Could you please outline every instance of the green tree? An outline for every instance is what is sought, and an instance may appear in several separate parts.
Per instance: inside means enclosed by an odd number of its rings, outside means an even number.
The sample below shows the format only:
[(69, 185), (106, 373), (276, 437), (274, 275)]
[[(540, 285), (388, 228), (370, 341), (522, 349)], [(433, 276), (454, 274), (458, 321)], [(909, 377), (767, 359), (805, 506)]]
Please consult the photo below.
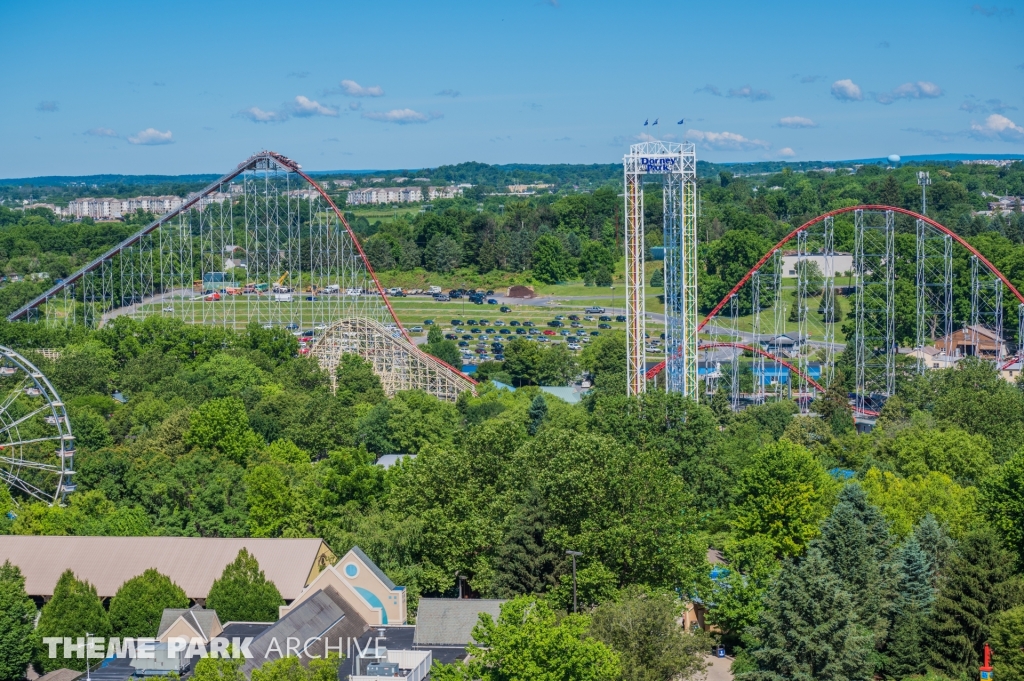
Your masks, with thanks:
[(573, 353), (564, 344), (557, 344), (543, 351), (537, 364), (537, 384), (548, 386), (562, 386), (566, 385), (579, 374), (579, 365)]
[(814, 543), (833, 572), (850, 595), (856, 620), (875, 636), (877, 641), (883, 642), (887, 611), (892, 597), (893, 585), (888, 577), (888, 565), (893, 558), (894, 548), (885, 519), (879, 509), (868, 502), (865, 492), (859, 485), (849, 484), (842, 489), (830, 514), (822, 524), (820, 537)]
[(844, 378), (841, 371), (837, 375), (824, 394), (813, 402), (812, 408), (820, 417), (824, 421), (830, 425), (833, 433), (837, 435), (852, 431), (854, 426), (850, 408), (849, 399), (844, 388)]
[(245, 475), (246, 501), (248, 505), (248, 523), (250, 535), (254, 537), (280, 537), (283, 529), (287, 524), (295, 505), (295, 501), (292, 490), (280, 466), (269, 464), (260, 464), (250, 469)]
[(751, 629), (751, 637), (755, 644), (750, 653), (756, 669), (736, 676), (741, 681), (777, 681), (784, 679), (860, 680), (871, 677), (871, 637), (859, 626), (849, 594), (816, 548), (811, 548), (802, 559), (789, 559), (770, 591), (758, 624)]
[(244, 463), (250, 455), (263, 447), (263, 440), (250, 428), (244, 404), (237, 396), (205, 401), (191, 416), (189, 428), (185, 435), (186, 444), (218, 452), (236, 463)]
[(947, 475), (961, 485), (975, 484), (987, 476), (994, 466), (991, 445), (984, 436), (970, 434), (959, 428), (935, 428), (913, 427), (902, 430), (891, 440), (883, 443), (880, 458), (892, 463), (893, 467), (903, 476), (926, 475), (932, 470)]
[(764, 606), (765, 597), (781, 566), (774, 556), (775, 545), (769, 538), (755, 536), (742, 543), (731, 546), (727, 554), (730, 559), (729, 569), (719, 567), (719, 576), (710, 583), (710, 596), (704, 600), (711, 605), (704, 619), (722, 630), (726, 641), (735, 644), (749, 628), (757, 624)]
[(664, 273), (662, 268), (657, 268), (654, 272), (651, 277), (650, 282), (650, 286), (654, 288), (664, 288)]
[(621, 678), (622, 670), (618, 655), (605, 644), (587, 635), (591, 620), (588, 616), (572, 614), (559, 619), (548, 603), (529, 596), (521, 596), (505, 603), (496, 622), (487, 614), (482, 614), (473, 631), (474, 644), (469, 645), (470, 657), (468, 663), (457, 662), (451, 665), (435, 664), (431, 676), (439, 681), (614, 681)]
[(628, 589), (620, 598), (603, 603), (594, 610), (589, 635), (606, 644), (620, 656), (623, 681), (668, 681), (695, 676), (706, 667), (703, 657), (710, 643), (708, 637), (702, 633), (691, 634), (684, 631), (677, 622), (683, 611), (677, 596), (663, 593), (647, 593), (638, 589)]
[(27, 595), (25, 589), (25, 580), (18, 567), (11, 564), (8, 559), (0, 568), (0, 681), (16, 681), (24, 678), (26, 669), (33, 656), (33, 643), (32, 634), (36, 611), (34, 603)]
[(249, 681), (241, 668), (245, 661), (244, 659), (239, 659), (212, 657), (207, 657), (197, 660), (191, 679), (198, 681)]
[(981, 507), (994, 528), (999, 532), (1008, 547), (1016, 553), (1019, 560), (1024, 560), (1024, 450), (1016, 454), (990, 477), (982, 483), (980, 497)]
[(524, 594), (538, 594), (548, 591), (555, 583), (554, 574), (562, 559), (561, 552), (544, 540), (544, 534), (550, 520), (545, 501), (536, 488), (532, 488), (526, 499), (509, 518), (508, 526), (503, 542), (498, 550), (494, 568), (496, 572), (493, 591), (502, 599)]
[(993, 620), (990, 635), (990, 640), (993, 656), (993, 672), (1000, 681), (1024, 681), (1024, 606), (1017, 606), (999, 613)]
[(626, 341), (624, 332), (616, 331), (596, 338), (584, 349), (580, 357), (580, 364), (592, 377), (595, 387), (603, 391), (619, 394), (624, 394), (626, 390)]
[(184, 591), (168, 577), (151, 568), (142, 574), (128, 580), (120, 587), (110, 602), (109, 611), (110, 622), (115, 635), (122, 637), (156, 637), (164, 608), (188, 608), (189, 599)]
[(913, 535), (926, 557), (929, 577), (929, 582), (935, 590), (938, 585), (938, 581), (945, 572), (946, 567), (955, 547), (954, 543), (944, 528), (939, 524), (934, 515), (928, 512), (913, 530)]
[(886, 677), (893, 679), (904, 679), (924, 674), (929, 654), (923, 644), (925, 640), (927, 617), (914, 602), (905, 602), (897, 607), (889, 635), (885, 661), (883, 670)]
[(429, 327), (427, 338), (427, 343), (430, 344), (438, 343), (444, 340), (444, 336), (440, 326), (435, 324)]
[(424, 351), (449, 365), (458, 369), (462, 364), (461, 353), (456, 343), (450, 340), (442, 340), (436, 343), (429, 343), (423, 346)]
[(515, 386), (519, 386), (535, 384), (543, 351), (539, 348), (537, 344), (524, 339), (516, 338), (509, 343), (505, 349), (504, 369), (512, 378)]
[(351, 353), (343, 353), (340, 358), (336, 371), (337, 381), (337, 396), (343, 403), (350, 404), (358, 402), (376, 404), (384, 400), (385, 396), (380, 379), (374, 372), (372, 363), (365, 360), (359, 355)]
[(252, 681), (337, 681), (339, 674), (340, 659), (335, 652), (325, 659), (310, 659), (307, 666), (302, 664), (299, 657), (289, 656), (269, 661), (252, 671)]
[(871, 503), (878, 506), (889, 521), (892, 532), (899, 536), (905, 536), (928, 514), (933, 514), (952, 536), (959, 537), (970, 531), (979, 521), (977, 491), (974, 487), (961, 487), (944, 474), (936, 472), (904, 479), (894, 474), (870, 468), (861, 481)]
[(77, 639), (88, 634), (102, 638), (108, 637), (113, 633), (109, 617), (97, 595), (96, 588), (90, 583), (78, 580), (71, 570), (65, 570), (56, 584), (52, 598), (43, 606), (34, 637), (37, 652), (36, 663), (44, 673), (66, 667), (84, 672), (87, 660), (83, 657), (63, 658), (63, 647), (57, 647), (57, 657), (49, 658), (49, 647), (42, 642), (44, 638), (53, 637)]
[(431, 271), (445, 273), (453, 271), (461, 265), (463, 256), (462, 246), (454, 239), (448, 236), (438, 235), (430, 240), (424, 252), (424, 261), (427, 268)]
[(527, 415), (529, 419), (527, 426), (527, 430), (530, 435), (536, 435), (548, 412), (548, 407), (543, 395), (538, 394), (532, 401)]
[(998, 537), (990, 530), (982, 529), (971, 533), (961, 541), (958, 552), (950, 559), (948, 570), (934, 603), (928, 634), (929, 665), (952, 678), (974, 674), (979, 666), (983, 645), (991, 636), (990, 628), (999, 613), (1022, 603), (1022, 590), (1020, 577), (1014, 574), (1014, 555), (1001, 547)]
[(234, 561), (226, 566), (220, 578), (214, 581), (207, 598), (207, 607), (217, 611), (219, 618), (223, 621), (249, 621), (272, 622), (278, 619), (278, 606), (285, 604), (275, 584), (267, 580), (256, 559), (243, 547)]
[(836, 491), (836, 484), (820, 464), (807, 449), (784, 439), (761, 449), (755, 454), (751, 463), (742, 473), (738, 482), (733, 511), (734, 519), (733, 524), (738, 538), (742, 539), (761, 534), (773, 541), (777, 555), (791, 555), (799, 553), (807, 542), (818, 534), (818, 526), (827, 514)]
[(573, 273), (571, 259), (561, 239), (551, 235), (545, 235), (538, 238), (535, 243), (532, 258), (533, 263), (532, 270), (534, 278), (542, 283), (551, 284), (567, 281), (572, 277)]

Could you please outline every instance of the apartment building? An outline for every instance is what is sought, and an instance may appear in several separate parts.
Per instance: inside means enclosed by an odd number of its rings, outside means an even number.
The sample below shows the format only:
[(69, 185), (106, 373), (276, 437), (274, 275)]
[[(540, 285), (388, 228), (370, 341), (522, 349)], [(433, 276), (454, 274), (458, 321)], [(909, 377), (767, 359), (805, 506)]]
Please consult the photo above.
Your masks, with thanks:
[(364, 205), (423, 202), (425, 196), (427, 200), (447, 198), (448, 199), (461, 196), (464, 191), (462, 187), (449, 186), (439, 187), (425, 187), (410, 186), (408, 187), (386, 187), (349, 190), (346, 201), (346, 205)]

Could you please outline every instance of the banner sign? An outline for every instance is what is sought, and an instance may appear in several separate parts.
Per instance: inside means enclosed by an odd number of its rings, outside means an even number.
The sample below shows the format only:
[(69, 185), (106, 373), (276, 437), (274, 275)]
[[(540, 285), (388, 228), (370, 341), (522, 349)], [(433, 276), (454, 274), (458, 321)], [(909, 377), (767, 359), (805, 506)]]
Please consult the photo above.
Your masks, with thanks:
[(644, 172), (653, 174), (677, 172), (679, 169), (679, 159), (675, 157), (640, 157), (639, 162)]

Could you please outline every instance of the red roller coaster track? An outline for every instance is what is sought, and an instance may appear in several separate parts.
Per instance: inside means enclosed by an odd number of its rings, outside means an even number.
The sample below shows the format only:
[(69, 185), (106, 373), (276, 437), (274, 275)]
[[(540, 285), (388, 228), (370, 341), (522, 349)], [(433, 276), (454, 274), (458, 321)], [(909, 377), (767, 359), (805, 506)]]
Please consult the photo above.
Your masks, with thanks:
[[(819, 391), (825, 392), (826, 388), (820, 384), (793, 364), (766, 351), (759, 347), (737, 342), (704, 342), (699, 345), (699, 350), (718, 348), (735, 348), (755, 353), (780, 364), (788, 369)], [(868, 410), (864, 410), (860, 412), (868, 416), (878, 416), (878, 412)]]
[[(760, 269), (771, 257), (779, 249), (801, 232), (829, 217), (860, 210), (879, 211), (889, 211), (906, 215), (921, 220), (949, 236), (973, 255), (1001, 280), (1019, 301), (1024, 305), (1024, 297), (1005, 275), (1000, 271), (974, 247), (953, 231), (928, 217), (907, 209), (882, 205), (860, 205), (837, 209), (815, 217), (792, 231), (770, 249), (741, 279), (704, 318), (698, 326), (698, 333), (726, 305), (730, 298), (742, 288), (756, 271)], [(646, 376), (648, 380), (653, 378), (664, 369), (666, 363), (663, 361), (647, 371)], [(760, 352), (766, 357), (778, 362), (783, 361), (769, 353)]]

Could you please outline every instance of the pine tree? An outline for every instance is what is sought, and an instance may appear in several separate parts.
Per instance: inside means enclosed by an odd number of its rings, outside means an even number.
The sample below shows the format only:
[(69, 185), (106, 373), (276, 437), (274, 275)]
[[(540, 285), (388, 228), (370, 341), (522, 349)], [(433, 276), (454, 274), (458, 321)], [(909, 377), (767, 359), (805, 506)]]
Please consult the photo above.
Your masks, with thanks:
[(533, 400), (528, 410), (528, 416), (529, 420), (527, 428), (529, 435), (536, 435), (540, 427), (548, 412), (548, 408), (545, 400), (543, 396), (539, 394)]
[(15, 681), (24, 677), (27, 666), (32, 658), (33, 648), (32, 633), (36, 610), (34, 603), (27, 595), (25, 589), (25, 579), (17, 566), (13, 566), (8, 559), (0, 568), (0, 681)]
[(866, 494), (859, 485), (851, 484), (844, 487), (832, 512), (822, 525), (821, 537), (815, 542), (832, 571), (849, 592), (858, 621), (876, 636), (876, 643), (880, 645), (884, 640), (887, 621), (885, 615), (891, 605), (892, 585), (891, 572), (888, 568), (893, 552), (893, 543), (885, 520), (878, 509), (867, 502)]
[(902, 205), (902, 191), (899, 183), (894, 174), (890, 173), (886, 178), (879, 192), (879, 199), (883, 205), (894, 206), (898, 207)]
[(896, 559), (898, 589), (886, 653), (885, 674), (891, 678), (898, 679), (922, 673), (927, 661), (927, 653), (924, 646), (925, 624), (930, 613), (935, 594), (932, 584), (929, 558), (912, 534), (902, 545)]
[(952, 554), (955, 545), (953, 541), (931, 513), (927, 513), (915, 528), (913, 534), (919, 546), (925, 554), (928, 562), (930, 581), (933, 588), (937, 588), (940, 579)]
[(958, 551), (951, 557), (941, 586), (933, 607), (933, 615), (928, 626), (927, 641), (930, 666), (953, 678), (975, 673), (980, 662), (983, 645), (989, 638), (991, 624), (998, 614), (1022, 602), (1022, 591), (1020, 578), (1014, 574), (1014, 556), (1001, 546), (998, 537), (986, 527), (963, 538)]
[(654, 271), (651, 277), (650, 286), (655, 288), (660, 287), (664, 287), (664, 274), (663, 269), (659, 268)]
[(720, 426), (725, 426), (732, 422), (734, 414), (732, 408), (731, 399), (729, 393), (724, 385), (719, 385), (712, 398), (710, 408)]
[(427, 338), (427, 343), (432, 344), (439, 343), (445, 339), (439, 325), (433, 325), (429, 327)]
[(554, 575), (560, 559), (559, 552), (545, 544), (544, 533), (549, 523), (549, 516), (542, 495), (534, 488), (510, 520), (510, 527), (500, 548), (495, 563), (496, 574), (494, 584), (495, 593), (501, 598), (510, 598), (522, 594), (536, 594), (548, 591), (556, 582)]
[(884, 669), (886, 677), (894, 679), (903, 679), (923, 673), (928, 659), (927, 651), (922, 644), (925, 634), (926, 617), (911, 600), (898, 607), (890, 632)]
[(206, 607), (217, 611), (218, 617), (221, 621), (245, 621), (268, 622), (276, 621), (278, 617), (278, 606), (285, 604), (275, 584), (267, 580), (256, 559), (243, 547), (234, 561), (226, 566), (220, 578), (214, 581), (207, 598)]
[(110, 603), (109, 612), (112, 627), (116, 635), (122, 637), (147, 637), (156, 636), (162, 614), (165, 608), (187, 608), (189, 600), (184, 591), (168, 577), (151, 568), (142, 574), (128, 580), (120, 587)]
[(871, 674), (871, 637), (865, 635), (858, 623), (851, 598), (818, 549), (812, 547), (803, 559), (788, 561), (770, 591), (758, 624), (750, 629), (755, 646), (750, 653), (757, 670), (737, 675), (738, 681), (780, 681), (784, 679), (829, 679), (833, 681), (851, 681), (869, 678)]
[(901, 547), (898, 558), (899, 574), (897, 578), (899, 598), (898, 607), (902, 607), (912, 603), (914, 608), (922, 613), (928, 613), (934, 601), (935, 593), (931, 579), (930, 560), (912, 534)]
[(49, 658), (49, 647), (42, 643), (44, 637), (79, 638), (89, 635), (104, 638), (113, 634), (109, 618), (97, 594), (96, 587), (87, 582), (78, 580), (70, 569), (63, 573), (56, 584), (52, 598), (43, 607), (34, 637), (37, 647), (37, 664), (45, 672), (66, 668), (84, 671), (87, 660), (79, 657), (65, 659), (62, 655), (63, 649), (58, 647), (58, 658)]

